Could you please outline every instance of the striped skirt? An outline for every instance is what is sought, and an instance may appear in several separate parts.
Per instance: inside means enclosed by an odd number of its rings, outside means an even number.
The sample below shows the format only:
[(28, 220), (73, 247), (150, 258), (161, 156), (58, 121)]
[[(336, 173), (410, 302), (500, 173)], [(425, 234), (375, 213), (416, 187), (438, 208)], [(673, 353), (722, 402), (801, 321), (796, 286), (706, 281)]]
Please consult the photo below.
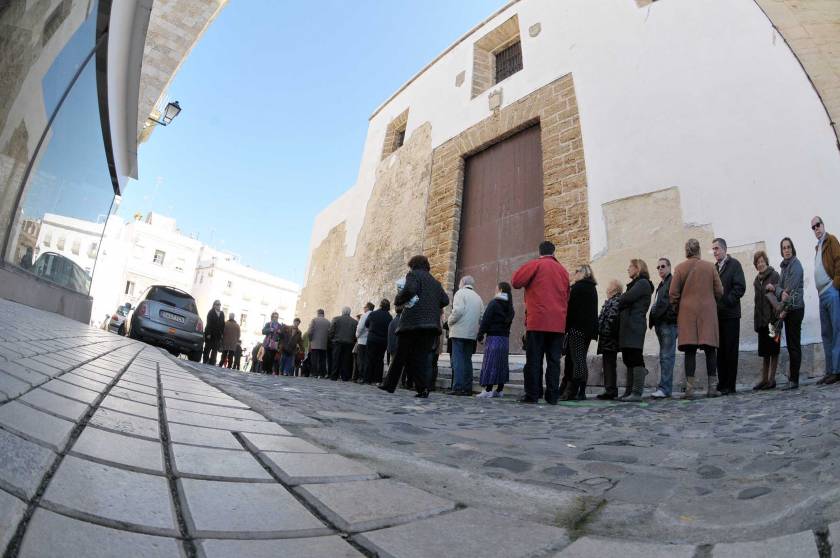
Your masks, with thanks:
[(505, 384), (509, 382), (509, 338), (506, 336), (487, 336), (485, 346), (479, 384), (482, 386)]

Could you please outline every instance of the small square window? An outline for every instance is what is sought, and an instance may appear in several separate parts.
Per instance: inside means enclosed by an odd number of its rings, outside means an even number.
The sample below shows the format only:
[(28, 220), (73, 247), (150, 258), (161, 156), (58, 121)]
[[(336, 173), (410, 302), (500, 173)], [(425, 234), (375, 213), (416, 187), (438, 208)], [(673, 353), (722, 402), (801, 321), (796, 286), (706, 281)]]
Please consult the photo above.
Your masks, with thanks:
[(497, 84), (517, 72), (523, 69), (522, 61), (521, 42), (517, 41), (495, 53), (495, 67), (496, 73), (495, 78)]
[(49, 232), (45, 234), (43, 241), (44, 246), (50, 247), (52, 240), (52, 234), (53, 233)]
[(63, 251), (65, 247), (65, 243), (66, 241), (65, 237), (59, 237), (58, 241), (56, 246), (58, 250)]
[(81, 240), (79, 239), (75, 239), (72, 244), (72, 246), (71, 250), (74, 255), (79, 255), (80, 250), (81, 246)]
[(404, 145), (406, 131), (407, 130), (403, 129), (402, 130), (398, 130), (396, 133), (395, 140), (395, 148), (399, 149), (398, 148)]
[(134, 295), (135, 285), (135, 283), (131, 281), (127, 281), (125, 286), (125, 290), (124, 294), (132, 296)]
[(165, 252), (160, 250), (155, 250), (155, 253), (153, 259), (153, 263), (161, 266), (164, 264), (165, 256)]

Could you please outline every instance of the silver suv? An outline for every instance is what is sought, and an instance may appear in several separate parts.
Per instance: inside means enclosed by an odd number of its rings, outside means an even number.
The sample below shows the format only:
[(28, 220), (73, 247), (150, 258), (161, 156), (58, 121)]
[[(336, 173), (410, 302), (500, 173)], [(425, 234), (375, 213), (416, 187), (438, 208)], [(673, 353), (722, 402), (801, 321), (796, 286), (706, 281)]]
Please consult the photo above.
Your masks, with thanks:
[(190, 360), (197, 362), (201, 359), (204, 337), (204, 324), (198, 315), (194, 297), (181, 290), (170, 286), (156, 285), (149, 287), (132, 313), (129, 322), (129, 337), (166, 348), (173, 355), (186, 354)]

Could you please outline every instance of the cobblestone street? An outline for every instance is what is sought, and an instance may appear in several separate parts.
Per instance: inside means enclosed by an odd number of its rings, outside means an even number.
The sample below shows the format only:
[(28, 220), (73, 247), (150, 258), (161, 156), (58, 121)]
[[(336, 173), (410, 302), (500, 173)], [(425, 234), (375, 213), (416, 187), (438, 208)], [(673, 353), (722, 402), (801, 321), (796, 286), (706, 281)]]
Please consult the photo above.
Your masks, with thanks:
[(0, 300), (0, 539), (6, 556), (318, 556), (549, 556), (554, 557), (655, 556), (830, 556), (830, 543), (840, 534), (837, 465), (840, 440), (831, 421), (840, 389), (808, 386), (796, 393), (747, 394), (723, 399), (636, 405), (588, 402), (551, 407), (518, 405), (512, 399), (482, 400), (438, 395), (420, 403), (403, 390), (392, 396), (366, 386), (305, 378), (268, 377), (177, 361), (163, 351), (44, 312)]

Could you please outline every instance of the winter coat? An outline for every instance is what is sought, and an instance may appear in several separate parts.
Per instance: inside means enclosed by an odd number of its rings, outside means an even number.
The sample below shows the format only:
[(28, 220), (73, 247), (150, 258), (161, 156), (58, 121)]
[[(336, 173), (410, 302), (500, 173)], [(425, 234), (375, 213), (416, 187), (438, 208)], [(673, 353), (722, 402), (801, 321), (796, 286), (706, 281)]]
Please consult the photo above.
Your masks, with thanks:
[(389, 311), (380, 308), (370, 313), (365, 324), (368, 332), (367, 337), (367, 343), (370, 345), (387, 345), (388, 339), (388, 333), (390, 324), (393, 318)]
[(515, 315), (515, 311), (512, 304), (505, 300), (494, 298), (487, 306), (483, 313), (478, 333), (478, 340), (486, 336), (494, 336), (509, 337), (511, 325)]
[(222, 351), (234, 351), (240, 338), (240, 326), (233, 320), (228, 320), (224, 325), (223, 329), (222, 346)]
[(605, 301), (598, 318), (598, 325), (599, 329), (597, 353), (602, 354), (605, 352), (619, 352), (619, 346), (618, 341), (620, 312), (619, 303), (621, 295), (617, 294)]
[[(723, 295), (717, 302), (718, 319), (730, 319), (741, 318), (741, 307), (740, 300), (744, 295), (746, 291), (746, 286), (744, 274), (741, 264), (738, 260), (728, 255), (722, 271), (719, 271), (720, 280), (723, 288)], [(719, 269), (719, 264), (716, 264), (716, 268)]]
[(669, 274), (666, 278), (661, 281), (657, 287), (653, 305), (651, 306), (649, 314), (649, 329), (658, 325), (669, 324), (677, 324), (677, 318), (676, 313), (670, 302), (670, 298), (669, 293), (673, 275)]
[[(835, 289), (840, 290), (840, 243), (836, 237), (827, 232), (824, 233), (823, 247), (821, 261), (826, 273), (831, 279)], [(819, 242), (815, 248), (815, 257), (819, 250)]]
[(212, 308), (208, 313), (204, 328), (205, 340), (210, 342), (213, 346), (217, 347), (221, 341), (223, 336), (225, 325), (225, 317), (223, 312), (216, 313)]
[(478, 334), (482, 314), (484, 309), (481, 297), (477, 294), (472, 286), (465, 286), (457, 291), (453, 298), (452, 311), (447, 321), (449, 328), (449, 334), (451, 338), (475, 340)]
[(597, 339), (598, 335), (598, 297), (595, 282), (589, 278), (585, 278), (576, 282), (571, 286), (568, 306), (567, 323), (567, 330), (574, 329), (584, 334), (587, 340)]
[(280, 335), (283, 325), (279, 322), (267, 322), (263, 328), (262, 333), (265, 337), (263, 343), (264, 348), (271, 350), (278, 350)]
[(355, 334), (358, 322), (349, 315), (343, 315), (333, 318), (329, 332), (329, 338), (332, 343), (355, 344), (356, 340)]
[(754, 331), (759, 332), (761, 328), (765, 327), (775, 319), (773, 308), (770, 302), (767, 298), (768, 294), (773, 295), (766, 290), (767, 285), (772, 284), (777, 288), (780, 280), (780, 276), (772, 267), (768, 267), (763, 276), (759, 273), (754, 280)]
[(372, 311), (367, 311), (361, 315), (357, 324), (356, 332), (355, 333), (358, 345), (367, 346), (368, 337), (367, 320)]
[(530, 261), (523, 265), (512, 276), (512, 286), (517, 289), (525, 288), (524, 296), (526, 311), (525, 322), (526, 330), (530, 331), (553, 332), (565, 333), (567, 327), (566, 323), (570, 288), (568, 271), (552, 255), (546, 255)]
[(418, 300), (410, 307), (404, 306), (396, 333), (400, 335), (407, 332), (423, 330), (441, 333), (441, 310), (449, 304), (449, 298), (438, 280), (433, 277), (428, 271), (421, 269), (413, 269), (406, 274), (404, 287), (396, 296), (394, 302), (398, 305), (405, 305), (417, 294)]
[(287, 325), (282, 328), (280, 335), (280, 350), (286, 354), (296, 354), (301, 350), (302, 342), (302, 334), (298, 327)]
[(398, 337), (396, 331), (398, 327), (400, 322), (401, 314), (397, 314), (389, 324), (388, 329), (387, 353), (393, 354), (397, 351)]
[(646, 278), (638, 276), (629, 283), (625, 292), (619, 299), (620, 316), (619, 331), (619, 349), (642, 349), (647, 328), (647, 313), (649, 309), (654, 288), (652, 282)]
[(703, 345), (711, 347), (719, 347), (718, 313), (715, 301), (722, 297), (723, 287), (715, 266), (694, 256), (681, 263), (674, 269), (669, 294), (670, 300), (677, 313), (678, 337), (679, 348)]
[(310, 340), (310, 349), (315, 350), (326, 350), (328, 345), (330, 328), (330, 321), (323, 317), (319, 316), (312, 320), (307, 331), (308, 336)]
[(780, 280), (775, 292), (778, 301), (782, 303), (782, 292), (787, 291), (790, 297), (786, 303), (791, 310), (800, 309), (804, 309), (804, 292), (803, 288), (804, 272), (802, 265), (795, 255), (788, 260), (783, 260), (781, 264)]

